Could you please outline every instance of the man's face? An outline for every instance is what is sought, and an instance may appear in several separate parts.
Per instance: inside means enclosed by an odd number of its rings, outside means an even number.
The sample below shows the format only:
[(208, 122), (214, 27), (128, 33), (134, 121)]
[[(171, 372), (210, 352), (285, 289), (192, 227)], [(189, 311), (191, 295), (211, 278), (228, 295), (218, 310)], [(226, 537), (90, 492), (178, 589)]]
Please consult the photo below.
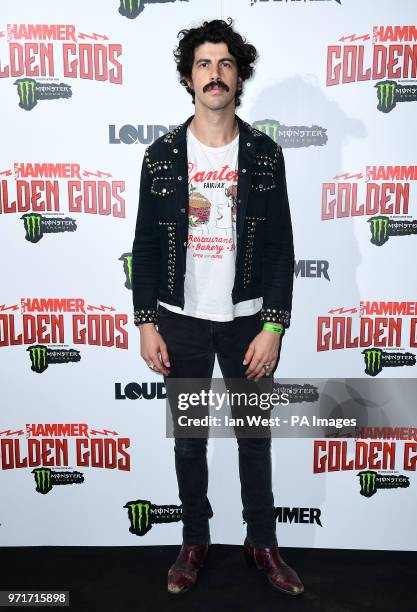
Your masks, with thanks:
[[(188, 83), (195, 93), (195, 102), (196, 106), (200, 104), (205, 107), (213, 110), (222, 109), (234, 103), (236, 91), (242, 87), (242, 80), (238, 75), (237, 64), (235, 59), (228, 50), (226, 43), (214, 43), (206, 42), (195, 49), (191, 78)], [(217, 86), (212, 87), (217, 80)]]

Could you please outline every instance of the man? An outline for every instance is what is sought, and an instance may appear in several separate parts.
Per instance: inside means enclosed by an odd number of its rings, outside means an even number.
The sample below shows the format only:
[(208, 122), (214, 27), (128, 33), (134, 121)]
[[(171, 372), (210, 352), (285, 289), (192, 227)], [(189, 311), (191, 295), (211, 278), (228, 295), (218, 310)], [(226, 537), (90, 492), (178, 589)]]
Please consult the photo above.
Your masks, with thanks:
[[(182, 36), (175, 54), (180, 81), (193, 98), (196, 113), (146, 149), (141, 175), (139, 205), (132, 255), (132, 272), (134, 319), (140, 330), (141, 355), (152, 370), (162, 374), (166, 382), (173, 378), (211, 378), (216, 353), (223, 376), (257, 381), (273, 373), (277, 363), (282, 334), (290, 324), (294, 263), (293, 237), (282, 150), (272, 139), (252, 127), (235, 114), (244, 81), (252, 76), (257, 50), (222, 20), (213, 20), (193, 29), (180, 31)], [(271, 479), (271, 438), (238, 438), (239, 464), (244, 519), (248, 527), (243, 551), (248, 563), (264, 570), (273, 586), (287, 594), (301, 594), (303, 586), (296, 573), (280, 558), (275, 529), (276, 521)], [(207, 438), (175, 437), (175, 465), (182, 508), (183, 542), (178, 558), (168, 572), (168, 591), (182, 594), (196, 582), (198, 570), (206, 559), (210, 544), (209, 519), (214, 515), (208, 499)]]

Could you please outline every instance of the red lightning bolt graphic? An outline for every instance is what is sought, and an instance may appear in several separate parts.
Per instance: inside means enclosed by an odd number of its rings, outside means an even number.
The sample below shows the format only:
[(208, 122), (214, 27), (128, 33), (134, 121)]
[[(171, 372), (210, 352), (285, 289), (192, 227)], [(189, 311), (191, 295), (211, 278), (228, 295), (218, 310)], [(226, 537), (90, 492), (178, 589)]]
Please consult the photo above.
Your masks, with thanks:
[(0, 175), (10, 176), (12, 175), (12, 171), (10, 170), (3, 170), (5, 171), (0, 171)]
[(91, 176), (104, 177), (110, 177), (112, 176), (111, 173), (107, 173), (100, 171), (93, 172), (85, 170), (84, 172), (83, 170), (83, 175), (88, 177)]
[(0, 436), (5, 435), (5, 436), (18, 435), (22, 435), (24, 434), (23, 430), (19, 430), (13, 431), (9, 429), (8, 430), (0, 431)]
[(370, 39), (370, 35), (369, 34), (363, 35), (358, 36), (354, 34), (348, 36), (344, 36), (340, 38), (339, 39), (340, 42), (350, 41), (353, 42), (359, 40), (368, 40)]
[(83, 33), (80, 32), (78, 36), (81, 40), (88, 39), (96, 40), (99, 38), (103, 40), (109, 40), (109, 37), (105, 36), (107, 35), (102, 35), (95, 33), (94, 33), (91, 35), (90, 35)]
[(99, 434), (106, 435), (119, 435), (118, 432), (105, 429), (101, 431), (100, 430), (92, 429), (91, 428), (90, 434), (93, 435)]
[(351, 173), (342, 173), (344, 174), (337, 175), (333, 177), (335, 181), (336, 180), (346, 180), (355, 178), (360, 179), (358, 178), (363, 178), (363, 173), (349, 174)]
[(87, 310), (98, 310), (103, 311), (103, 312), (107, 310), (113, 311), (117, 310), (113, 307), (110, 307), (102, 305), (98, 306), (96, 306), (88, 305)]
[(3, 312), (3, 311), (11, 309), (12, 310), (18, 310), (18, 305), (4, 306), (6, 305), (2, 304), (0, 306), (0, 311)]
[(357, 312), (357, 308), (354, 308), (346, 309), (343, 307), (335, 309), (330, 309), (328, 312), (331, 314), (337, 313), (341, 314), (350, 313), (348, 312), (355, 313)]

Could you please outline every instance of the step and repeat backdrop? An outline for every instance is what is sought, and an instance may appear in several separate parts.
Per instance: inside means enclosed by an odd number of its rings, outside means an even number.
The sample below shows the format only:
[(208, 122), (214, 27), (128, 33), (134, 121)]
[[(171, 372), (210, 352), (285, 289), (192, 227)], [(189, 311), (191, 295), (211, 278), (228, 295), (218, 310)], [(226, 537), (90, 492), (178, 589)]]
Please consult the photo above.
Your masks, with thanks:
[[(2, 99), (0, 165), (1, 296), (0, 301), (0, 545), (150, 545), (182, 542), (181, 508), (175, 475), (173, 441), (165, 435), (165, 389), (162, 377), (149, 370), (140, 355), (140, 335), (132, 320), (131, 253), (138, 202), (140, 171), (145, 147), (195, 112), (190, 97), (179, 83), (173, 56), (178, 32), (208, 19), (233, 17), (235, 28), (260, 51), (254, 78), (246, 83), (239, 115), (283, 146), (294, 234), (296, 262), (292, 322), (285, 336), (275, 376), (345, 380), (347, 400), (360, 410), (364, 400), (348, 386), (351, 379), (373, 380), (376, 397), (366, 398), (379, 410), (385, 401), (378, 384), (382, 379), (415, 379), (417, 372), (417, 159), (417, 32), (415, 3), (411, 0), (153, 0), (96, 0), (61, 3), (50, 0), (24, 0), (3, 4), (0, 14), (0, 94)], [(395, 406), (384, 428), (367, 428), (362, 439), (274, 439), (272, 457), (278, 540), (281, 546), (415, 550), (417, 428), (415, 419), (397, 428)], [(210, 439), (208, 450), (210, 477), (209, 498), (215, 513), (210, 523), (213, 543), (241, 544), (244, 537), (236, 439)], [(216, 360), (214, 376), (222, 377)]]

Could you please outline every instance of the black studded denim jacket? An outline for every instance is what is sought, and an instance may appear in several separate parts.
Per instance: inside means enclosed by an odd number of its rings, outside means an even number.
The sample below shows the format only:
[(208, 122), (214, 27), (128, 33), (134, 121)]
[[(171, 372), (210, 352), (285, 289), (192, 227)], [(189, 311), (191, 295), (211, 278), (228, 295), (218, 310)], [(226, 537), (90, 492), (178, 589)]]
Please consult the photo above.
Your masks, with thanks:
[[(284, 159), (281, 147), (270, 138), (235, 115), (239, 129), (236, 235), (236, 263), (234, 284), (231, 295), (233, 304), (262, 296), (261, 320), (281, 323), (285, 329), (289, 327), (292, 303), (294, 264), (294, 251), (292, 225), (287, 191)], [(134, 318), (135, 325), (148, 322), (158, 323), (158, 300), (184, 308), (184, 285), (188, 236), (188, 169), (186, 129), (194, 116), (190, 116), (186, 121), (152, 143), (145, 151), (141, 172), (138, 210), (132, 252), (132, 266), (131, 270)]]

